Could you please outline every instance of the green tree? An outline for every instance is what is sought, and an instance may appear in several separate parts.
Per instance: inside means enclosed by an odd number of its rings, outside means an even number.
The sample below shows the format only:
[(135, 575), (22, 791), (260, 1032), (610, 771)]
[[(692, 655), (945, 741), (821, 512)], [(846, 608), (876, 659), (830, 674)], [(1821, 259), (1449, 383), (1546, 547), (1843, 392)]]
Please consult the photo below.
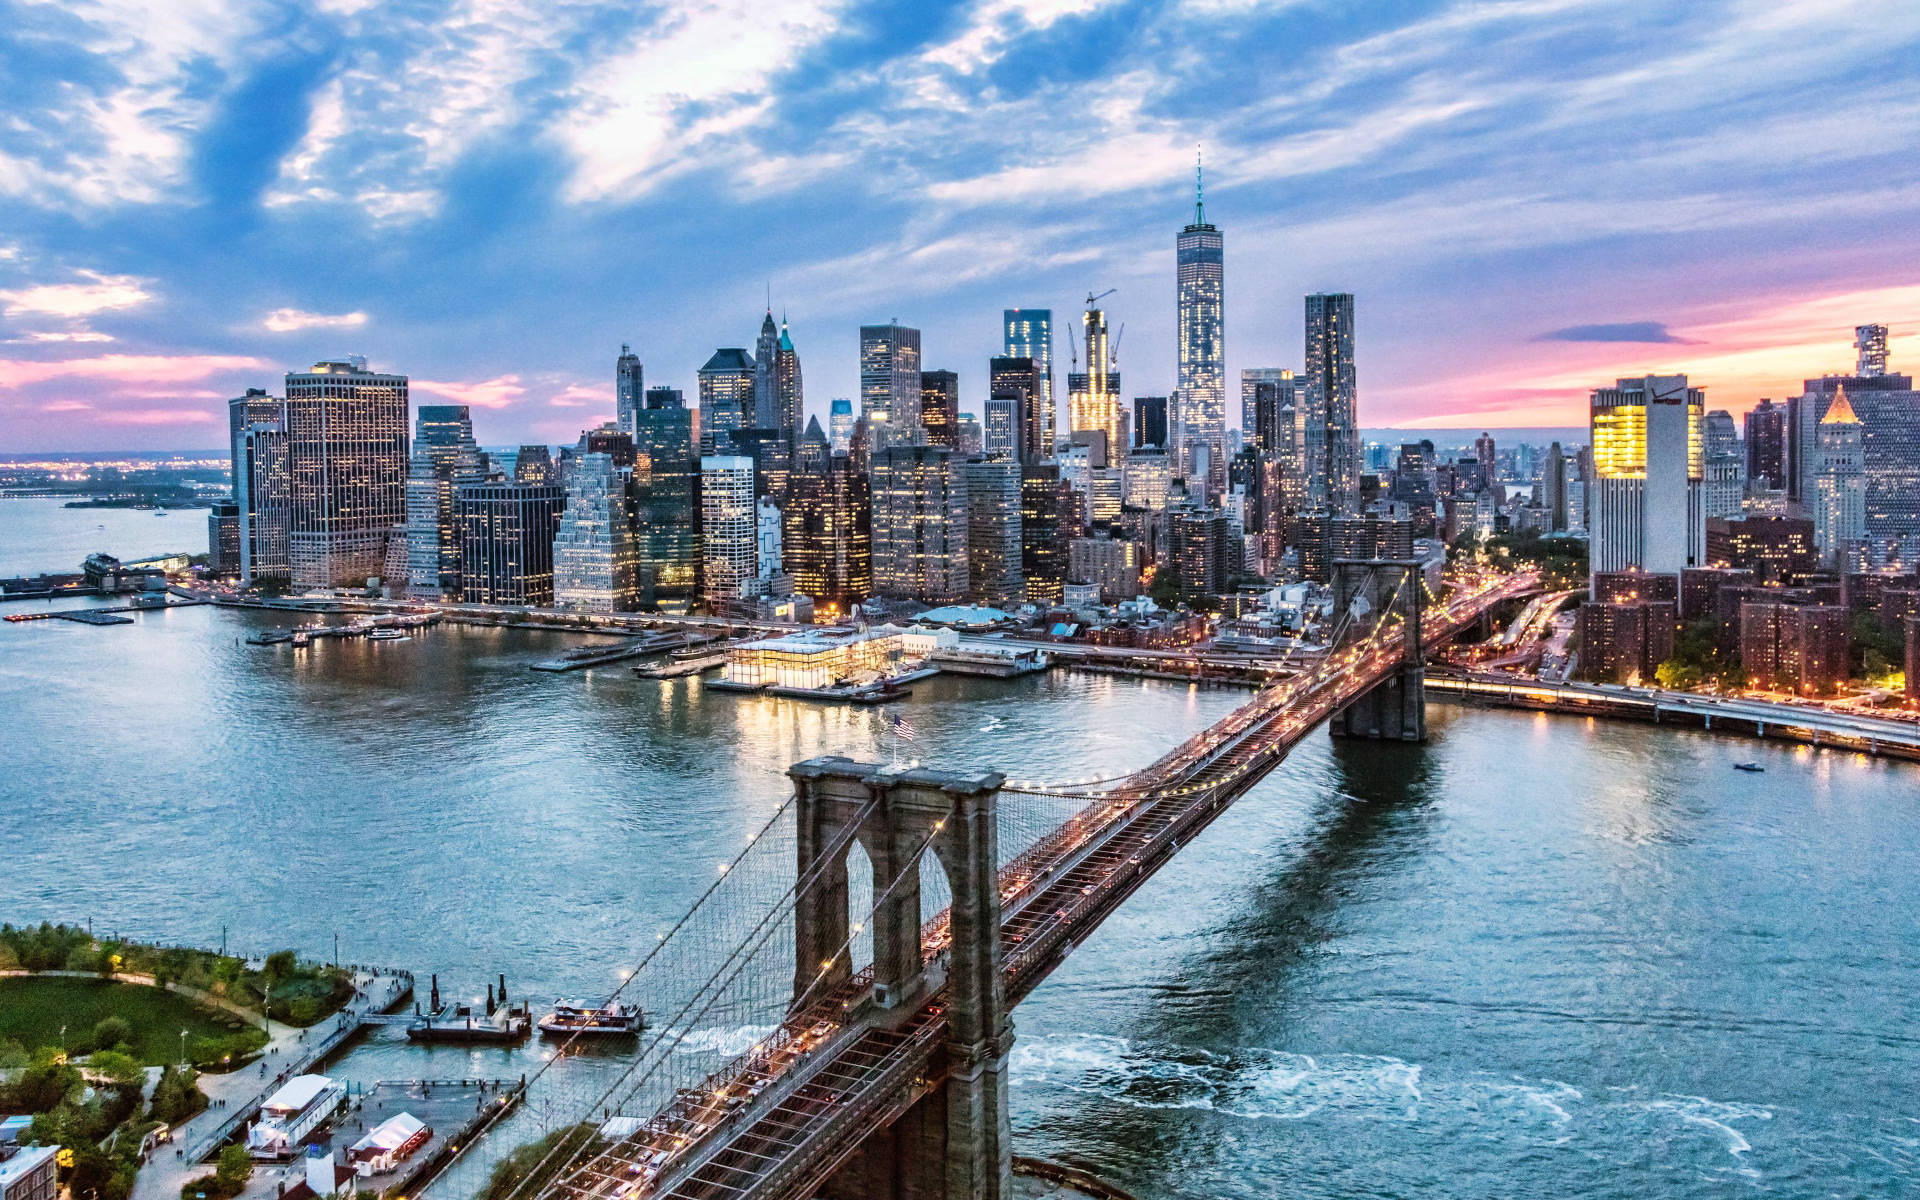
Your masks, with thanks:
[(132, 1044), (134, 1037), (134, 1029), (128, 1021), (116, 1014), (104, 1018), (95, 1025), (93, 1031), (93, 1045), (99, 1049), (110, 1050), (124, 1044)]
[(89, 1057), (88, 1068), (97, 1075), (104, 1075), (120, 1086), (138, 1087), (144, 1083), (144, 1070), (132, 1056), (116, 1050), (99, 1050)]
[(1702, 671), (1697, 667), (1674, 657), (1661, 663), (1656, 667), (1655, 674), (1656, 680), (1662, 687), (1677, 690), (1687, 690), (1698, 686), (1703, 680)]
[(481, 1200), (505, 1200), (525, 1188), (525, 1194), (535, 1194), (576, 1153), (600, 1141), (591, 1123), (582, 1123), (556, 1130), (537, 1140), (518, 1147), (495, 1165)]
[(230, 1196), (242, 1191), (254, 1172), (254, 1161), (245, 1146), (236, 1143), (224, 1147), (217, 1158), (214, 1176), (216, 1183)]

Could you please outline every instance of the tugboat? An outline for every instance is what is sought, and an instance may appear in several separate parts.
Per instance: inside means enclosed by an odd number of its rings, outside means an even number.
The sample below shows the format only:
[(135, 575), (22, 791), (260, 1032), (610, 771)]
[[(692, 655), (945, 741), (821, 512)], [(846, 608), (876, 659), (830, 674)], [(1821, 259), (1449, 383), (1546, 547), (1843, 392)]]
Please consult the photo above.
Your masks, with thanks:
[(621, 1037), (638, 1035), (644, 1024), (642, 1011), (639, 1005), (618, 1001), (610, 1001), (601, 1006), (581, 1005), (565, 999), (556, 1001), (552, 1012), (539, 1019), (538, 1026), (542, 1033), (551, 1036), (569, 1036), (574, 1034)]
[(1748, 761), (1733, 764), (1734, 769), (1745, 772), (1754, 773), (1764, 773), (1765, 767), (1756, 762)]

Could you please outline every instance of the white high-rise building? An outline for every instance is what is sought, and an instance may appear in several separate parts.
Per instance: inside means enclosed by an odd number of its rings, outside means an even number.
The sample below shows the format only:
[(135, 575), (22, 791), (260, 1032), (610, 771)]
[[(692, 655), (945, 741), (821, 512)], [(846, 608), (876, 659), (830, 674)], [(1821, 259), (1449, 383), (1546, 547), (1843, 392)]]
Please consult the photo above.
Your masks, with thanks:
[(1615, 386), (1592, 391), (1590, 415), (1595, 482), (1590, 515), (1592, 536), (1590, 560), (1592, 572), (1633, 570), (1676, 575), (1686, 568), (1705, 564), (1703, 390), (1689, 386), (1686, 375), (1620, 378)]
[(758, 591), (758, 522), (754, 492), (754, 460), (744, 456), (708, 456), (701, 458), (701, 503), (704, 577), (703, 596), (710, 613), (724, 612), (734, 602), (752, 598)]

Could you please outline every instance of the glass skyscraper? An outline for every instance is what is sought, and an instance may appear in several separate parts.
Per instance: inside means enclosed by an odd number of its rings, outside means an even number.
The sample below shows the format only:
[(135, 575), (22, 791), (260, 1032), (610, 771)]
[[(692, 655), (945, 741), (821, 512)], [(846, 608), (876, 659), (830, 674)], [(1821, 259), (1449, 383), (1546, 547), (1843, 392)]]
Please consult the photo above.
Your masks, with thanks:
[(920, 412), (921, 331), (892, 322), (886, 325), (867, 325), (860, 328), (861, 419), (869, 425), (870, 435), (881, 439), (880, 444), (891, 445), (925, 444)]
[(699, 594), (700, 546), (699, 456), (695, 442), (694, 411), (681, 407), (643, 409), (638, 415), (632, 488), (635, 506), (641, 591), (647, 602), (664, 598), (690, 600)]
[(458, 486), (485, 481), (488, 461), (475, 442), (469, 408), (465, 405), (423, 405), (418, 407), (406, 491), (407, 517), (407, 595), (430, 600), (461, 595), (461, 536), (454, 517), (455, 491)]
[(1354, 295), (1347, 293), (1316, 293), (1306, 297), (1306, 373), (1308, 415), (1303, 436), (1310, 504), (1337, 510), (1353, 510), (1359, 504), (1360, 450), (1357, 421), (1355, 351), (1354, 346)]
[(1031, 406), (1034, 431), (1033, 462), (1053, 454), (1056, 437), (1056, 409), (1052, 366), (1052, 314), (1050, 309), (1008, 309), (1003, 311), (1003, 338), (1002, 357), (1010, 359), (1030, 359), (1038, 390)]
[(250, 388), (245, 394), (229, 401), (233, 496), (237, 507), (239, 569), (243, 586), (290, 582), (291, 479), (284, 400)]
[(623, 343), (616, 364), (616, 422), (620, 430), (632, 434), (635, 429), (634, 415), (641, 409), (643, 402), (643, 369), (639, 357), (632, 353), (628, 344)]
[(627, 470), (617, 467), (611, 454), (592, 452), (578, 456), (568, 475), (567, 501), (553, 547), (554, 603), (558, 607), (600, 612), (630, 611), (638, 607), (637, 560), (627, 500)]
[(1176, 239), (1177, 277), (1177, 381), (1173, 418), (1178, 466), (1192, 478), (1199, 475), (1196, 449), (1206, 447), (1207, 463), (1204, 483), (1210, 496), (1224, 492), (1226, 483), (1223, 239), (1221, 232), (1204, 218), (1203, 196), (1196, 190), (1195, 220), (1180, 231)]

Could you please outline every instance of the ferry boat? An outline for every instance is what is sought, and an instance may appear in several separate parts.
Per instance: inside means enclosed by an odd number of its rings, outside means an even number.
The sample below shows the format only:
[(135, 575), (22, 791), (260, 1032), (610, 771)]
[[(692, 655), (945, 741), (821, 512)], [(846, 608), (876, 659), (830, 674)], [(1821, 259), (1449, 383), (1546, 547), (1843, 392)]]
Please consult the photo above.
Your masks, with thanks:
[(374, 629), (367, 635), (370, 640), (381, 641), (408, 640), (409, 634), (402, 629), (382, 627)]
[(640, 1005), (612, 1000), (601, 1006), (582, 1005), (563, 999), (556, 1001), (552, 1012), (541, 1018), (537, 1025), (543, 1034), (561, 1036), (576, 1034), (600, 1036), (632, 1036), (639, 1033), (644, 1023)]

